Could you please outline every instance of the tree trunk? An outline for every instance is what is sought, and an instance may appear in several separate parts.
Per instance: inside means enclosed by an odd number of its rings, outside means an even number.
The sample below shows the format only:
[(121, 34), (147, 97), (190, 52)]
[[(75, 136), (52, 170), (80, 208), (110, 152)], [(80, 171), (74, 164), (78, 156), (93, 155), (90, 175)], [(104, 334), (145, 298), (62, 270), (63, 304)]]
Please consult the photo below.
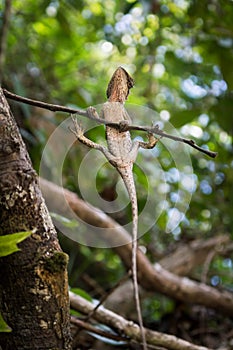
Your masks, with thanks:
[(0, 347), (5, 350), (20, 349), (71, 349), (69, 306), (67, 272), (67, 255), (62, 252), (57, 239), (57, 235), (38, 185), (38, 180), (10, 109), (1, 89), (0, 90), (0, 223), (0, 235), (10, 234), (22, 231), (32, 230), (31, 236), (19, 244), (20, 251), (7, 256), (0, 258), (0, 311), (5, 321), (13, 330), (9, 333), (0, 333)]

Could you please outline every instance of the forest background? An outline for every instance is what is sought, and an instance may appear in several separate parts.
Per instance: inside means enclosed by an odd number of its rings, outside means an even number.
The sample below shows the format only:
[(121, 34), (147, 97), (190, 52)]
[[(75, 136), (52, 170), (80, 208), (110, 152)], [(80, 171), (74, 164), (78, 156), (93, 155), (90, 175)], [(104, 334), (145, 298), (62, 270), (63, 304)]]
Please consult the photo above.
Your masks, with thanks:
[[(150, 126), (152, 121), (159, 122), (164, 131), (171, 125), (184, 137), (194, 139), (198, 145), (219, 153), (215, 160), (186, 146), (181, 151), (189, 154), (192, 166), (182, 163), (181, 168), (177, 170), (175, 154), (180, 151), (172, 140), (161, 141), (153, 154), (140, 153), (135, 171), (139, 208), (142, 212), (147, 199), (148, 181), (153, 182), (154, 194), (157, 198), (156, 209), (160, 213), (155, 221), (152, 213), (146, 213), (145, 220), (154, 221), (147, 233), (141, 237), (140, 244), (152, 262), (160, 262), (170, 256), (174, 265), (180, 259), (174, 253), (183, 252), (195, 240), (203, 255), (196, 260), (188, 271), (177, 273), (208, 284), (218, 289), (232, 291), (232, 235), (233, 161), (232, 157), (233, 69), (233, 2), (229, 0), (187, 1), (183, 0), (137, 1), (89, 0), (77, 1), (13, 0), (6, 34), (6, 46), (1, 48), (0, 70), (2, 86), (19, 95), (55, 104), (71, 106), (79, 109), (103, 103), (106, 99), (106, 87), (113, 72), (119, 66), (123, 66), (133, 77), (136, 83), (128, 99), (129, 111), (137, 109), (135, 123)], [(232, 347), (232, 321), (219, 312), (178, 301), (158, 293), (146, 296), (143, 301), (143, 313), (146, 326), (171, 333), (193, 342), (213, 348)], [(90, 247), (78, 238), (78, 230), (85, 230), (69, 219), (53, 211), (52, 215), (58, 227), (64, 226), (69, 227), (71, 239), (61, 232), (59, 237), (63, 250), (69, 254), (69, 285), (84, 290), (97, 300), (126, 274), (125, 268), (117, 254), (110, 249)], [(54, 152), (50, 158), (42, 154), (51, 134), (68, 115), (51, 112), (23, 104), (11, 102), (12, 109), (19, 125), (35, 168), (41, 176), (41, 156), (44, 162), (49, 180), (55, 180), (57, 175), (53, 163), (53, 157), (59, 157), (59, 151)], [(76, 144), (68, 153), (62, 169), (62, 182), (64, 187), (82, 196), (77, 176), (78, 170), (87, 151), (83, 146)], [(87, 176), (85, 186), (98, 191), (104, 200), (115, 200), (118, 187), (114, 169), (105, 165), (102, 170), (96, 173), (96, 185)], [(95, 141), (104, 142), (103, 126), (92, 125), (87, 135)], [(122, 224), (130, 220), (130, 206), (111, 216)], [(204, 243), (220, 237), (221, 244), (216, 244), (209, 249), (203, 249)], [(3, 18), (4, 3), (0, 3), (1, 22)], [(98, 208), (98, 203), (90, 195), (89, 201)], [(139, 169), (144, 166), (147, 176)], [(134, 317), (128, 309), (127, 317)], [(172, 230), (167, 230), (169, 222)], [(86, 127), (85, 121), (80, 119)]]

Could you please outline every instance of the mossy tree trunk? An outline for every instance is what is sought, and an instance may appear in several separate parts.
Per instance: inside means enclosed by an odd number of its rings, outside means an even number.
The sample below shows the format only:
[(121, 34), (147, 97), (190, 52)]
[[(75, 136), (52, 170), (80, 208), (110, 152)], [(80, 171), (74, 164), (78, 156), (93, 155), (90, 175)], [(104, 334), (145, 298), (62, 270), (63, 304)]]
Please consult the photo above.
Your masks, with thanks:
[(8, 256), (0, 258), (0, 311), (5, 321), (13, 330), (9, 333), (0, 333), (0, 347), (5, 350), (20, 349), (71, 349), (70, 326), (67, 269), (67, 255), (62, 252), (58, 242), (57, 235), (38, 185), (38, 178), (32, 166), (30, 159), (18, 130), (16, 123), (1, 89), (0, 90), (0, 226), (0, 235), (12, 234), (18, 232), (32, 230), (31, 236), (18, 245), (21, 250)]

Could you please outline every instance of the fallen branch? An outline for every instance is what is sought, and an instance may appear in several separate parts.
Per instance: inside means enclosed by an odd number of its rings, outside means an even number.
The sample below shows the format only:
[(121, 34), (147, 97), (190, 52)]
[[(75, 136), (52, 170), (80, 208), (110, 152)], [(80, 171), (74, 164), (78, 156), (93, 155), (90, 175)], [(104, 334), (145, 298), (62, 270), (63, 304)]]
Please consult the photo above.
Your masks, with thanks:
[(205, 239), (197, 239), (191, 242), (184, 244), (178, 245), (177, 249), (173, 252), (158, 261), (162, 267), (177, 275), (184, 276), (189, 276), (195, 267), (199, 266), (205, 263), (208, 256), (211, 252), (212, 256), (221, 255), (225, 248), (229, 246), (230, 240), (229, 236), (223, 234), (211, 238)]
[[(173, 252), (159, 260), (159, 264), (165, 269), (179, 276), (189, 276), (196, 267), (204, 264), (204, 269), (207, 256), (208, 258), (210, 253), (212, 257), (218, 255), (224, 254), (226, 248), (228, 248), (230, 240), (229, 236), (225, 235), (222, 235), (207, 239), (198, 239), (183, 245), (178, 245), (178, 248)], [(121, 313), (124, 317), (131, 318), (135, 311), (135, 308), (132, 296), (133, 290), (131, 281), (128, 280), (122, 284), (110, 294), (104, 304), (108, 308), (113, 311), (123, 310)], [(149, 293), (140, 288), (141, 299)], [(205, 283), (207, 281), (200, 280)]]
[[(141, 334), (139, 326), (131, 321), (127, 320), (121, 316), (111, 311), (102, 307), (95, 311), (92, 317), (96, 320), (110, 327), (119, 332), (120, 335), (124, 334), (128, 339), (139, 342), (141, 341)], [(154, 331), (145, 328), (145, 332), (146, 340), (148, 345), (165, 347), (163, 348), (174, 350), (208, 350), (208, 348), (196, 345), (184, 340), (171, 335)], [(71, 308), (86, 315), (92, 312), (96, 305), (94, 305), (85, 299), (80, 296), (73, 293), (74, 292), (69, 292)]]
[[(194, 303), (218, 310), (218, 311), (229, 315), (233, 315), (233, 294), (227, 291), (220, 291), (203, 283), (199, 283), (191, 280), (185, 277), (180, 277), (166, 270), (158, 263), (153, 266), (141, 250), (138, 250), (137, 255), (138, 273), (138, 277), (140, 285), (149, 291), (157, 291), (173, 298), (189, 303)], [(99, 209), (91, 205), (80, 199), (77, 195), (46, 180), (41, 179), (40, 183), (42, 191), (49, 209), (67, 217), (68, 218), (70, 207), (80, 219), (94, 226), (105, 228), (102, 232), (101, 238), (106, 241), (110, 242), (116, 252), (125, 264), (127, 271), (131, 268), (131, 252), (132, 247), (130, 241), (131, 237), (125, 229)], [(111, 234), (108, 233), (111, 229)]]
[[(55, 112), (63, 112), (80, 115), (88, 118), (100, 124), (103, 124), (117, 129), (121, 129), (121, 126), (117, 123), (110, 123), (101, 118), (97, 118), (95, 115), (91, 114), (89, 110), (82, 110), (58, 105), (50, 104), (36, 100), (31, 99), (20, 96), (10, 92), (4, 88), (3, 90), (5, 96), (13, 100), (46, 109)], [(210, 151), (199, 146), (191, 139), (188, 139), (169, 134), (168, 134), (163, 131), (159, 129), (158, 125), (150, 127), (146, 126), (124, 125), (124, 131), (136, 130), (149, 132), (160, 136), (166, 138), (172, 139), (172, 140), (184, 143), (213, 158), (217, 157), (217, 152)]]

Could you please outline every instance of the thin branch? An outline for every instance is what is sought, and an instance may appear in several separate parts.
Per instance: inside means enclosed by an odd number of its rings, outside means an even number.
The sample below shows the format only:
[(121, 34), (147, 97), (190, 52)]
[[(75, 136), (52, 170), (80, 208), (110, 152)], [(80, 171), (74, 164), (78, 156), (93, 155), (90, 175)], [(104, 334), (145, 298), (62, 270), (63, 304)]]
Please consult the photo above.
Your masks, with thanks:
[[(117, 123), (110, 123), (101, 118), (98, 118), (87, 110), (76, 109), (59, 105), (50, 104), (36, 100), (31, 99), (20, 96), (12, 93), (5, 89), (3, 89), (5, 96), (13, 100), (46, 109), (55, 112), (63, 112), (67, 113), (80, 115), (88, 118), (100, 124), (108, 125), (117, 129), (121, 129), (121, 126)], [(169, 134), (165, 133), (164, 131), (160, 130), (158, 126), (156, 125), (152, 127), (144, 126), (124, 125), (124, 131), (136, 130), (140, 131), (144, 131), (158, 135), (162, 137), (172, 139), (172, 140), (188, 144), (188, 145), (205, 154), (214, 159), (217, 155), (217, 152), (210, 151), (199, 146), (191, 139), (187, 139)]]
[(93, 315), (96, 311), (106, 300), (115, 290), (131, 277), (132, 274), (131, 271), (126, 275), (122, 277), (109, 291), (103, 295), (99, 302), (91, 312), (89, 313), (85, 319), (85, 321), (88, 321)]
[[(153, 127), (155, 128), (148, 128), (148, 132), (151, 132), (166, 138), (172, 139), (172, 140), (185, 143), (203, 153), (207, 155), (212, 158), (214, 158), (216, 157), (218, 153), (203, 148), (199, 146), (191, 139), (182, 138), (180, 137), (165, 133), (164, 131), (157, 129), (159, 128)], [(143, 129), (146, 130), (146, 129), (147, 128)]]
[(3, 92), (6, 97), (13, 100), (27, 104), (35, 106), (41, 108), (49, 110), (55, 112), (64, 112), (72, 114), (77, 114), (82, 115), (88, 117), (87, 112), (83, 110), (80, 110), (67, 107), (64, 106), (51, 104), (28, 98), (23, 97), (15, 94), (5, 89), (3, 89)]
[(88, 331), (99, 335), (103, 337), (117, 341), (122, 341), (127, 342), (130, 340), (126, 338), (118, 335), (117, 335), (104, 331), (90, 324), (85, 321), (78, 319), (72, 316), (71, 317), (71, 323), (79, 327)]
[[(99, 308), (92, 317), (102, 323), (118, 331), (122, 336), (122, 332), (123, 333), (132, 340), (139, 342), (141, 341), (141, 334), (139, 326), (131, 321), (127, 320), (121, 316), (103, 307)], [(179, 338), (175, 336), (150, 330), (151, 329), (145, 329), (146, 338), (148, 345), (165, 347), (166, 349), (181, 350), (207, 350), (207, 348), (193, 344), (189, 342)], [(91, 303), (82, 297), (71, 292), (69, 292), (71, 308), (84, 314), (88, 314), (92, 311), (95, 306)]]
[(205, 260), (202, 273), (201, 278), (202, 283), (206, 283), (207, 279), (207, 277), (210, 265), (213, 259), (216, 254), (216, 250), (211, 250), (213, 251), (210, 251)]

